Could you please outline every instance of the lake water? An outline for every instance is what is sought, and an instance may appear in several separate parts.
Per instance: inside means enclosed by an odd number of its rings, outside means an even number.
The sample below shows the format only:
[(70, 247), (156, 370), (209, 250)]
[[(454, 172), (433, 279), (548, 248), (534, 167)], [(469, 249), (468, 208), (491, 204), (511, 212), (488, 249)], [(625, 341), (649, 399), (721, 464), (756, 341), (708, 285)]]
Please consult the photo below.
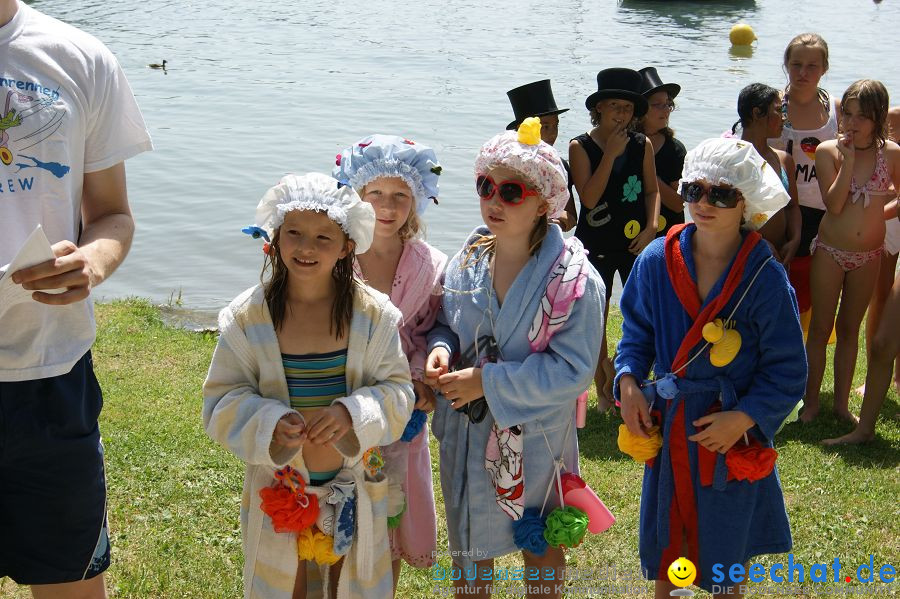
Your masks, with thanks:
[[(452, 254), (480, 219), (471, 170), (477, 147), (513, 119), (505, 90), (537, 79), (551, 77), (558, 106), (573, 109), (561, 116), (558, 146), (564, 150), (568, 139), (590, 128), (583, 99), (596, 88), (596, 72), (603, 68), (656, 66), (665, 81), (683, 85), (671, 123), (688, 149), (706, 137), (718, 135), (735, 121), (738, 90), (754, 80), (783, 87), (782, 52), (794, 34), (811, 30), (823, 34), (831, 48), (831, 68), (822, 85), (839, 96), (851, 81), (864, 77), (882, 79), (900, 105), (900, 1), (822, 0), (813, 3), (772, 0), (720, 2), (699, 1), (523, 0), (496, 4), (462, 0), (422, 0), (418, 2), (234, 1), (42, 0), (31, 5), (98, 36), (116, 53), (133, 87), (157, 149), (127, 162), (128, 188), (138, 227), (132, 251), (123, 267), (95, 293), (100, 297), (144, 296), (161, 303), (179, 297), (186, 306), (203, 311), (217, 309), (258, 280), (262, 257), (260, 245), (239, 231), (253, 220), (255, 205), (265, 190), (287, 172), (331, 171), (336, 152), (369, 133), (396, 133), (434, 147), (442, 164), (441, 203), (426, 212), (429, 242)], [(749, 53), (732, 54), (727, 33), (737, 21), (751, 24), (760, 39)], [(168, 60), (167, 72), (149, 69), (146, 64)]]

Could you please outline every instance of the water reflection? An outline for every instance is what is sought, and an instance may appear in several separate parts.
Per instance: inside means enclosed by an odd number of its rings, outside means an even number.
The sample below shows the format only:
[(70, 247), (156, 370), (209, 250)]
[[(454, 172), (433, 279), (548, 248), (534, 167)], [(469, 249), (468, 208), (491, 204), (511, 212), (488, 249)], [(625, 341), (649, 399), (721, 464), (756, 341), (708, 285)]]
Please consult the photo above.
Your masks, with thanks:
[(733, 59), (740, 60), (752, 58), (754, 51), (754, 46), (750, 45), (732, 45), (729, 49), (729, 54)]

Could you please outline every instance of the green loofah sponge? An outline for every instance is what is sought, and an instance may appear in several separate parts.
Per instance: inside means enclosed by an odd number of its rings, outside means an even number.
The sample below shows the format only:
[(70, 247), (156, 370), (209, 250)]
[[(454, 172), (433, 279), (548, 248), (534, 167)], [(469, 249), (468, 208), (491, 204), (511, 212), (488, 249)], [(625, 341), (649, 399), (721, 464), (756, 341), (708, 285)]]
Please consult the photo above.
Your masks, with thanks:
[(544, 539), (552, 546), (575, 547), (580, 544), (587, 530), (589, 519), (585, 512), (574, 507), (568, 506), (564, 508), (558, 508), (552, 511), (547, 518)]

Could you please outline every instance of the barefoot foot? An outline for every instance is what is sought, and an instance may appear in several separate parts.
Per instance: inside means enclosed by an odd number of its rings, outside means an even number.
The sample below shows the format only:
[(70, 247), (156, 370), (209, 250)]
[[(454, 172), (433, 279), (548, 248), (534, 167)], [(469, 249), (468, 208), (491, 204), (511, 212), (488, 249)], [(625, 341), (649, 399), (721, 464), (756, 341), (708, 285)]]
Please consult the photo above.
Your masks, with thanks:
[(869, 433), (861, 431), (858, 427), (852, 432), (837, 438), (826, 439), (822, 441), (822, 444), (826, 446), (832, 446), (848, 444), (860, 444), (869, 442), (874, 439), (874, 433)]
[(846, 409), (835, 409), (834, 412), (835, 417), (841, 420), (847, 421), (855, 426), (857, 425), (859, 421), (857, 417), (848, 410)]
[(812, 408), (808, 405), (804, 407), (804, 408), (799, 417), (800, 422), (805, 423), (809, 423), (813, 421), (817, 416), (819, 411), (819, 407)]
[(864, 384), (863, 384), (858, 387), (854, 389), (854, 393), (855, 393), (860, 396), (864, 397), (866, 385)]

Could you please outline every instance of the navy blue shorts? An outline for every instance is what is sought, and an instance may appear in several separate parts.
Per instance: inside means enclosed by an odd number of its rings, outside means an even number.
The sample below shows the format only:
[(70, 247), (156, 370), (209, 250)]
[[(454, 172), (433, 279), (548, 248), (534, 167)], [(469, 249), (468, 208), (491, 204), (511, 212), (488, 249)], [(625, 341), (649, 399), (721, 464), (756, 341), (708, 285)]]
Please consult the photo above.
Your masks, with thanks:
[(102, 403), (101, 390), (93, 372), (91, 356), (89, 351), (67, 374), (49, 378), (17, 382), (0, 382), (0, 541), (0, 577), (7, 576), (20, 584), (28, 585), (72, 582), (94, 577), (109, 567), (110, 558), (106, 513), (106, 492), (103, 453), (98, 424)]

